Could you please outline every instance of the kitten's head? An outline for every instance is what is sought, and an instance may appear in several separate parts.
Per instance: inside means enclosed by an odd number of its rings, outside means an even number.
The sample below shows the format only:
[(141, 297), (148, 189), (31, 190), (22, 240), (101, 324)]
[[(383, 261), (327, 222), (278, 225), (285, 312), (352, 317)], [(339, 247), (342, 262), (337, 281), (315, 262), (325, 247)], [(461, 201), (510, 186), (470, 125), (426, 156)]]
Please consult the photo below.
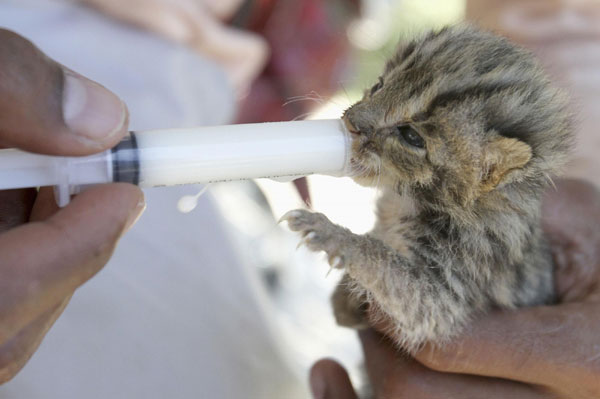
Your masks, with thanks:
[(448, 28), (401, 46), (396, 54), (389, 60), (379, 81), (355, 104), (345, 112), (343, 119), (353, 135), (353, 164), (356, 182), (366, 185), (390, 186), (397, 190), (427, 192), (433, 201), (450, 203), (464, 207), (477, 202), (479, 198), (503, 188), (515, 187), (539, 189), (565, 162), (571, 142), (569, 116), (564, 98), (559, 91), (552, 87), (532, 55), (503, 38), (469, 27), (462, 26)]

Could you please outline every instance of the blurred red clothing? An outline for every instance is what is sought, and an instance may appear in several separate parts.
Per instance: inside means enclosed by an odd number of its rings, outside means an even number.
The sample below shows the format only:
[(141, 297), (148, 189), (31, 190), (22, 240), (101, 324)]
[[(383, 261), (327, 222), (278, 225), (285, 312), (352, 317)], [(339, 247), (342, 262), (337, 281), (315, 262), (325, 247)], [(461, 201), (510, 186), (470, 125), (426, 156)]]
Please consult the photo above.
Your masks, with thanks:
[(341, 88), (341, 83), (350, 73), (350, 47), (346, 34), (346, 26), (358, 13), (357, 1), (341, 0), (256, 0), (245, 2), (231, 21), (232, 25), (259, 33), (264, 36), (271, 48), (271, 57), (263, 73), (253, 84), (249, 94), (241, 103), (237, 121), (243, 123), (290, 120), (300, 118), (315, 108), (318, 102), (310, 100), (295, 101), (298, 96), (307, 96), (326, 99)]
[[(271, 56), (263, 73), (254, 82), (248, 95), (241, 101), (237, 118), (237, 123), (252, 123), (301, 119), (341, 88), (341, 83), (350, 73), (350, 47), (346, 33), (346, 26), (358, 12), (358, 0), (332, 0), (328, 1), (316, 0), (247, 0), (229, 23), (233, 26), (261, 34), (268, 42), (271, 52)], [(311, 203), (306, 178), (293, 181), (304, 203)], [(313, 99), (301, 99), (306, 96)]]

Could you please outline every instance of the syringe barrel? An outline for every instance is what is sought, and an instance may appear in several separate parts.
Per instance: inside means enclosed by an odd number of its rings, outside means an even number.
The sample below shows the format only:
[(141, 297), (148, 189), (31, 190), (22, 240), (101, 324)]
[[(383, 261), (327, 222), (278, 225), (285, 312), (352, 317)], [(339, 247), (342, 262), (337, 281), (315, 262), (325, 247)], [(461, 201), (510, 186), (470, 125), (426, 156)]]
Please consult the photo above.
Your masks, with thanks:
[(290, 176), (303, 176), (315, 173), (341, 176), (346, 171), (349, 157), (349, 142), (348, 133), (340, 120), (319, 120), (315, 121), (280, 122), (208, 127), (199, 128), (134, 132), (112, 151), (114, 181), (125, 181), (145, 187), (150, 187), (258, 178), (278, 178)]
[(85, 186), (113, 182), (126, 182), (146, 187), (165, 186), (258, 178), (286, 178), (309, 175), (313, 173), (342, 176), (348, 171), (350, 142), (349, 134), (340, 120), (316, 120), (310, 121), (282, 122), (132, 132), (113, 149), (89, 156), (79, 157), (48, 156), (28, 153), (14, 149), (0, 150), (0, 190), (54, 185), (58, 204), (62, 206), (67, 204), (71, 195), (80, 192)]

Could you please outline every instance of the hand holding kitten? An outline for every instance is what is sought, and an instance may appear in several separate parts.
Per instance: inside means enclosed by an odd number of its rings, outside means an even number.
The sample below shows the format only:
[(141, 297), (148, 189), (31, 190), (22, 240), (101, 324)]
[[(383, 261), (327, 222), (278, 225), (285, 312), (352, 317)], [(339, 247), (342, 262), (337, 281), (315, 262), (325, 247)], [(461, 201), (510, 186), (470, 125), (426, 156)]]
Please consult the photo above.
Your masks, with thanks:
[[(361, 333), (367, 368), (376, 397), (446, 399), (471, 397), (500, 398), (596, 398), (600, 396), (600, 275), (600, 232), (597, 227), (600, 221), (600, 193), (593, 186), (579, 181), (564, 180), (557, 183), (558, 191), (550, 190), (544, 200), (542, 221), (545, 232), (550, 240), (556, 265), (555, 276), (559, 305), (528, 308), (513, 311), (492, 313), (472, 323), (464, 334), (445, 347), (437, 350), (428, 345), (412, 359), (399, 354), (393, 345), (372, 330)], [(313, 367), (310, 380), (316, 398), (352, 398), (356, 397), (345, 372), (337, 363), (323, 359)]]

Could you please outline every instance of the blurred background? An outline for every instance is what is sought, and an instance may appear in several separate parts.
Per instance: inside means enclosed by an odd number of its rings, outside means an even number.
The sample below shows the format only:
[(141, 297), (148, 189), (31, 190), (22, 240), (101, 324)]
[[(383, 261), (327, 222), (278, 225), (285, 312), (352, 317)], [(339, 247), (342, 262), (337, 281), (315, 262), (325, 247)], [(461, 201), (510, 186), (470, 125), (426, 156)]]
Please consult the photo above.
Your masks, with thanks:
[[(360, 383), (361, 352), (354, 332), (335, 325), (328, 298), (341, 274), (330, 270), (322, 255), (295, 248), (300, 238), (275, 223), (285, 211), (308, 205), (356, 233), (366, 233), (374, 223), (373, 207), (378, 193), (358, 186), (348, 179), (314, 176), (288, 184), (266, 180), (212, 184), (195, 211), (184, 215), (175, 210), (179, 197), (200, 191), (201, 185), (147, 190), (148, 211), (121, 243), (109, 265), (79, 291), (29, 364), (12, 382), (0, 387), (1, 398), (238, 398), (308, 398), (307, 374), (311, 365), (321, 357), (335, 357), (347, 367), (354, 381)], [(597, 150), (600, 144), (596, 128), (600, 123), (595, 103), (600, 94), (600, 1), (594, 0), (73, 0), (5, 0), (0, 3), (0, 25), (23, 34), (56, 60), (106, 86), (125, 99), (131, 113), (131, 130), (305, 119), (337, 118), (375, 82), (385, 62), (398, 43), (428, 30), (467, 19), (507, 35), (536, 52), (562, 87), (570, 91), (578, 120), (578, 149), (568, 173), (599, 183)]]

